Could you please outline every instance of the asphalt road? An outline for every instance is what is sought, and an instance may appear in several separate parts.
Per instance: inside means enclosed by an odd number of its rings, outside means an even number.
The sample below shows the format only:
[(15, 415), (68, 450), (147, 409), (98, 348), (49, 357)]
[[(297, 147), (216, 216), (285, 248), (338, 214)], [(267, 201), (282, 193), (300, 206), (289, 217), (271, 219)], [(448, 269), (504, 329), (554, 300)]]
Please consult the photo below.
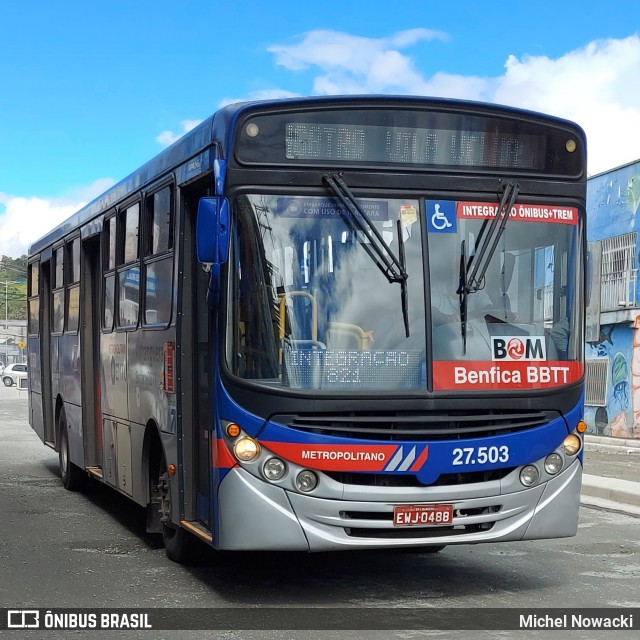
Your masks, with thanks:
[(584, 471), (588, 474), (597, 475), (635, 482), (640, 482), (640, 449), (634, 451), (630, 453), (622, 448), (616, 451), (586, 450), (584, 460)]
[[(468, 608), (640, 607), (640, 518), (594, 509), (582, 508), (578, 536), (569, 539), (509, 544), (449, 547), (436, 556), (407, 553), (265, 554), (220, 554), (205, 549), (199, 567), (181, 567), (168, 560), (158, 539), (145, 533), (143, 511), (108, 488), (96, 484), (82, 494), (66, 492), (60, 484), (56, 454), (41, 443), (27, 424), (26, 400), (14, 389), (0, 389), (0, 602), (3, 607), (140, 607), (163, 608), (213, 607), (333, 607), (387, 609), (406, 607), (459, 608), (462, 616)], [(412, 638), (428, 636), (451, 637), (462, 633), (406, 631), (316, 631), (102, 632), (91, 637), (84, 632), (6, 632), (7, 637), (26, 638), (320, 638)], [(571, 638), (636, 637), (637, 632), (573, 632)], [(473, 632), (473, 637), (516, 638), (516, 632)], [(553, 631), (518, 632), (517, 637), (554, 638)]]

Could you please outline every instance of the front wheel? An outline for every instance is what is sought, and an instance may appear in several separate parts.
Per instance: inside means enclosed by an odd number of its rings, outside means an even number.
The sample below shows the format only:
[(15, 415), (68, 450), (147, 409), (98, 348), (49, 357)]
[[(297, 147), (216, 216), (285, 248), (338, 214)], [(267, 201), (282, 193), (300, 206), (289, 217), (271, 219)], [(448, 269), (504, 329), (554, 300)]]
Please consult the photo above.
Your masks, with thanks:
[(171, 505), (170, 476), (166, 469), (166, 462), (163, 461), (161, 472), (157, 487), (159, 498), (159, 505), (160, 519), (162, 523), (162, 536), (166, 554), (169, 559), (179, 564), (188, 564), (192, 562), (195, 554), (194, 550), (197, 544), (197, 540), (183, 528), (175, 525), (171, 522)]
[(10, 387), (13, 386), (13, 382), (12, 378), (7, 376), (3, 378), (3, 382), (6, 387)]
[(70, 491), (76, 491), (82, 488), (86, 480), (86, 476), (81, 469), (72, 463), (69, 456), (69, 447), (68, 428), (64, 411), (65, 410), (61, 410), (58, 420), (59, 465), (63, 486)]

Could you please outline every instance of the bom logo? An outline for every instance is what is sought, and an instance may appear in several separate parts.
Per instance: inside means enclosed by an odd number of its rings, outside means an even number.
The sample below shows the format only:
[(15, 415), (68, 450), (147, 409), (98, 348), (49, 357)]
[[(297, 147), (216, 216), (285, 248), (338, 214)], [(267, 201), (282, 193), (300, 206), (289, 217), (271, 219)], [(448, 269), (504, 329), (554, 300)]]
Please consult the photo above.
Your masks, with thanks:
[(546, 360), (546, 354), (545, 341), (543, 336), (529, 336), (525, 337), (511, 336), (494, 337), (492, 339), (492, 359), (495, 361), (539, 361)]

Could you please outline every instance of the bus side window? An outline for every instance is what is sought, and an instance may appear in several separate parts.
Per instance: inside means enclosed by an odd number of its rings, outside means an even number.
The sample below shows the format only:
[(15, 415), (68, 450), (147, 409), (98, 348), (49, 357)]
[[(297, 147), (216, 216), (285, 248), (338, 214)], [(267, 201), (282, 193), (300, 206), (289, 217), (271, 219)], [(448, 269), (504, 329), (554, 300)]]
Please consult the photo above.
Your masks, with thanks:
[(52, 296), (53, 298), (53, 305), (52, 324), (51, 328), (53, 333), (62, 333), (64, 326), (64, 302), (65, 298), (64, 283), (64, 248), (60, 247), (54, 251), (53, 258), (54, 283)]
[(126, 208), (119, 216), (118, 221), (121, 226), (121, 235), (122, 245), (119, 253), (120, 261), (118, 268), (117, 289), (118, 311), (117, 309), (118, 327), (125, 328), (133, 328), (138, 324), (139, 310), (140, 268), (138, 244), (139, 238), (140, 204), (136, 203)]
[(173, 197), (172, 188), (168, 186), (149, 196), (146, 201), (145, 222), (145, 237), (146, 247), (145, 256), (144, 301), (144, 322), (148, 325), (168, 325), (171, 319), (173, 284)]
[(66, 279), (67, 285), (66, 330), (74, 333), (78, 331), (79, 323), (80, 261), (80, 238), (76, 237), (66, 245)]
[(105, 221), (103, 232), (103, 271), (104, 275), (103, 284), (103, 311), (102, 326), (105, 331), (110, 332), (113, 330), (114, 313), (115, 305), (115, 277), (116, 255), (116, 216), (112, 216)]
[(28, 329), (29, 335), (37, 335), (39, 331), (40, 313), (40, 297), (39, 276), (40, 262), (30, 263), (28, 271)]

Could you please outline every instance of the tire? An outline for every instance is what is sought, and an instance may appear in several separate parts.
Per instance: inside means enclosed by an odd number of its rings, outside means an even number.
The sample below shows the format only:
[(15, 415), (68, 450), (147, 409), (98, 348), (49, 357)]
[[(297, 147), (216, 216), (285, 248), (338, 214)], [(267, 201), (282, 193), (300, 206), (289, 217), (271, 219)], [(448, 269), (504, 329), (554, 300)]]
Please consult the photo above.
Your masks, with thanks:
[(6, 387), (10, 387), (13, 386), (13, 381), (11, 377), (7, 376), (3, 378), (3, 382)]
[(155, 480), (160, 497), (159, 508), (162, 525), (162, 537), (167, 557), (172, 561), (184, 565), (189, 564), (193, 562), (197, 545), (197, 540), (183, 528), (176, 526), (170, 521), (171, 507), (171, 495), (170, 478), (164, 458), (160, 467), (159, 477)]
[(63, 485), (68, 491), (78, 491), (83, 487), (86, 481), (86, 474), (78, 467), (70, 461), (69, 454), (69, 449), (68, 430), (64, 408), (60, 413), (58, 420), (59, 464), (60, 472)]
[(194, 559), (194, 547), (197, 541), (185, 529), (168, 524), (164, 524), (162, 536), (166, 554), (169, 559), (178, 564), (185, 565), (191, 564)]

